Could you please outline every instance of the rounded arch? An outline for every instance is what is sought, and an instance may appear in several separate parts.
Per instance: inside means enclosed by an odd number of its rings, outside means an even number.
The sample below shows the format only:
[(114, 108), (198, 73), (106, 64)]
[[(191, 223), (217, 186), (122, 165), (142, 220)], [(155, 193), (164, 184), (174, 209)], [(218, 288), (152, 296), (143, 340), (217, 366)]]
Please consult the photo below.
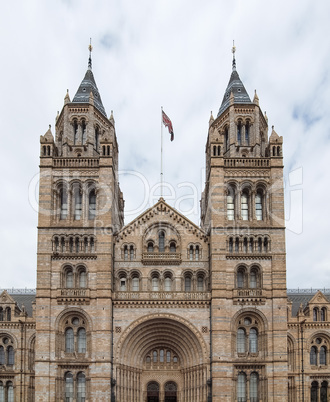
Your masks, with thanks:
[(92, 320), (88, 313), (82, 309), (81, 308), (77, 308), (71, 307), (72, 308), (67, 308), (62, 311), (56, 318), (55, 322), (55, 326), (56, 330), (60, 330), (65, 324), (66, 320), (74, 315), (76, 315), (82, 319), (86, 320), (86, 330), (90, 331), (90, 333), (93, 329)]
[(15, 335), (14, 335), (10, 333), (10, 334), (4, 331), (3, 331), (1, 332), (0, 333), (0, 338), (9, 338), (11, 342), (11, 345), (14, 349), (15, 351), (18, 347), (18, 340)]
[(231, 321), (231, 331), (236, 331), (237, 326), (239, 325), (239, 321), (242, 316), (248, 314), (252, 317), (258, 318), (261, 324), (262, 324), (262, 328), (260, 328), (264, 331), (268, 331), (268, 321), (266, 317), (261, 311), (257, 311), (248, 307), (245, 308), (243, 308), (236, 312)]
[(323, 330), (317, 330), (307, 338), (306, 339), (305, 344), (306, 342), (306, 345), (310, 346), (315, 339), (319, 337), (320, 337), (326, 340), (328, 347), (330, 346), (330, 337), (328, 332)]
[[(208, 351), (204, 340), (199, 332), (190, 322), (179, 316), (172, 314), (167, 314), (159, 313), (145, 316), (136, 320), (124, 331), (119, 340), (115, 358), (118, 363), (125, 364), (136, 367), (142, 366), (145, 355), (153, 348), (161, 346), (170, 348), (178, 354), (182, 365), (187, 367), (205, 363), (208, 357)], [(156, 332), (151, 329), (157, 328)]]

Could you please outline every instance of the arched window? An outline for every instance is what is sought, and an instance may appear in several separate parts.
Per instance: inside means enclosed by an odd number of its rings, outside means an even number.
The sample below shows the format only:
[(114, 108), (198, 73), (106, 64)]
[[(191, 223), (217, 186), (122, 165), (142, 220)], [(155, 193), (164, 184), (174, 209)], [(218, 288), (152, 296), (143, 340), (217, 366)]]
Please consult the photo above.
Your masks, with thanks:
[(139, 291), (139, 277), (135, 274), (132, 279), (132, 291)]
[(216, 146), (213, 146), (213, 156), (216, 156)]
[(243, 192), (241, 196), (241, 216), (242, 220), (248, 220), (249, 218), (249, 197), (247, 192)]
[(241, 137), (242, 127), (241, 122), (238, 122), (237, 129), (237, 139), (238, 145), (241, 145)]
[(245, 129), (245, 144), (248, 145), (249, 145), (250, 137), (249, 139), (250, 135), (250, 127), (249, 122), (246, 122)]
[(247, 238), (244, 238), (243, 243), (243, 252), (246, 253), (247, 253), (248, 249), (248, 243)]
[(249, 243), (249, 252), (253, 253), (254, 249), (254, 242), (253, 238), (250, 238)]
[(250, 275), (250, 288), (256, 288), (257, 286), (257, 275), (256, 270), (251, 270)]
[(7, 364), (10, 365), (14, 365), (14, 350), (12, 346), (8, 346), (7, 349)]
[(77, 402), (85, 402), (86, 398), (86, 381), (85, 374), (81, 372), (77, 374)]
[(313, 310), (313, 321), (318, 321), (318, 308), (315, 307)]
[(326, 308), (322, 307), (324, 308), (321, 308), (320, 316), (320, 320), (322, 321), (326, 321)]
[(244, 288), (245, 286), (245, 269), (243, 268), (239, 268), (237, 271), (237, 288)]
[(120, 291), (127, 291), (127, 281), (126, 274), (121, 274), (120, 277)]
[(229, 241), (229, 252), (232, 253), (233, 251), (233, 238), (230, 238)]
[(82, 211), (82, 197), (81, 190), (80, 188), (76, 188), (74, 194), (74, 220), (79, 220), (81, 219)]
[(327, 402), (328, 400), (328, 383), (327, 381), (323, 381), (321, 384), (320, 397), (321, 402)]
[(97, 126), (95, 129), (95, 148), (98, 152), (99, 142), (99, 129)]
[(189, 249), (189, 257), (190, 261), (193, 261), (194, 257), (194, 247), (191, 245)]
[(73, 288), (74, 281), (73, 278), (73, 273), (72, 268), (67, 268), (65, 272), (65, 287), (68, 288)]
[(313, 381), (311, 387), (311, 402), (318, 402), (318, 383), (317, 381)]
[(172, 289), (171, 290), (172, 286), (172, 281), (170, 276), (166, 276), (164, 282), (164, 287), (165, 289), (163, 290), (167, 291), (171, 291)]
[(86, 124), (84, 120), (82, 122), (82, 144), (85, 144), (87, 139)]
[(170, 245), (170, 252), (172, 253), (176, 253), (176, 243), (175, 242), (171, 242)]
[(5, 350), (3, 346), (1, 344), (0, 349), (0, 365), (5, 365)]
[(246, 347), (245, 343), (246, 341), (246, 336), (245, 329), (241, 328), (239, 328), (237, 332), (237, 353), (245, 353), (246, 351)]
[(225, 139), (225, 143), (226, 151), (230, 150), (229, 149), (229, 138), (228, 127), (225, 128), (225, 133), (224, 135)]
[(128, 260), (128, 247), (126, 244), (124, 247), (124, 260)]
[(66, 249), (65, 240), (65, 239), (63, 236), (61, 239), (61, 253), (64, 253)]
[(87, 276), (85, 268), (81, 268), (79, 272), (79, 287), (82, 288), (86, 288), (87, 284)]
[(150, 252), (154, 252), (154, 247), (153, 242), (148, 242), (147, 251)]
[(7, 321), (11, 321), (11, 309), (12, 308), (8, 307), (6, 309), (6, 317)]
[(251, 328), (249, 334), (249, 352), (252, 353), (257, 353), (258, 351), (258, 334), (256, 329), (255, 328)]
[(78, 347), (78, 353), (86, 353), (86, 332), (85, 328), (80, 328), (77, 333)]
[(228, 195), (227, 196), (227, 219), (230, 220), (234, 220), (235, 210), (235, 204), (234, 206), (235, 200), (234, 193), (233, 189), (228, 190), (230, 191)]
[(75, 120), (73, 124), (74, 130), (74, 145), (77, 145), (79, 140), (78, 128), (78, 124), (76, 120)]
[(198, 275), (197, 278), (197, 291), (204, 291), (204, 277), (202, 275)]
[(152, 291), (159, 291), (159, 277), (155, 275), (155, 276), (152, 277)]
[(258, 241), (258, 252), (261, 253), (262, 251), (262, 240), (259, 236)]
[(264, 252), (267, 253), (268, 251), (268, 245), (269, 245), (267, 237), (265, 237), (264, 240)]
[(218, 155), (219, 157), (221, 154), (221, 146), (219, 146), (217, 147)]
[(0, 381), (0, 401), (3, 402), (5, 401), (5, 393), (4, 386), (2, 381)]
[(159, 353), (159, 360), (162, 364), (164, 361), (164, 351), (162, 348)]
[(0, 307), (0, 321), (4, 321), (4, 312), (2, 307)]
[(195, 260), (198, 261), (200, 256), (199, 247), (200, 246), (196, 245), (195, 250)]
[(90, 220), (95, 219), (96, 215), (96, 193), (94, 189), (90, 191), (89, 196), (89, 203), (88, 212), (89, 218)]
[(254, 372), (250, 374), (250, 402), (259, 402), (258, 389), (258, 379), (259, 381), (258, 374)]
[(12, 381), (8, 381), (7, 384), (7, 397), (8, 395), (7, 401), (10, 402), (14, 402), (14, 390)]
[(263, 198), (262, 193), (259, 189), (255, 197), (255, 206), (256, 210), (255, 211), (256, 215), (256, 219), (259, 220), (263, 220)]
[(72, 328), (67, 328), (65, 332), (65, 352), (69, 353), (73, 353), (74, 351), (74, 332)]
[(67, 372), (65, 375), (65, 396), (64, 400), (67, 402), (72, 402), (74, 397), (74, 391), (73, 376), (71, 372)]
[(67, 219), (68, 210), (67, 197), (67, 192), (65, 188), (61, 188), (60, 193), (60, 219), (63, 220)]
[(325, 346), (321, 346), (319, 353), (319, 364), (322, 365), (326, 365), (326, 359), (327, 361), (326, 356), (327, 358), (326, 348)]
[(130, 260), (133, 260), (134, 258), (134, 248), (132, 244), (130, 247)]
[(169, 351), (167, 351), (166, 356), (166, 362), (169, 363), (171, 362), (171, 352)]
[(80, 242), (78, 237), (76, 237), (75, 240), (75, 252), (78, 253), (79, 253), (80, 249)]
[(237, 401), (240, 402), (246, 402), (246, 377), (245, 373), (240, 373), (238, 374), (237, 387)]
[(190, 292), (192, 289), (191, 290), (192, 280), (190, 275), (186, 275), (185, 278), (185, 290), (186, 292)]
[(154, 351), (153, 352), (153, 362), (157, 362), (158, 360), (158, 354), (156, 350)]
[(165, 235), (164, 231), (160, 231), (159, 234), (159, 252), (164, 252), (165, 250)]
[(317, 365), (317, 348), (314, 346), (311, 347), (310, 356), (310, 365)]
[(238, 236), (235, 240), (235, 252), (237, 252), (238, 254), (239, 250), (239, 239)]

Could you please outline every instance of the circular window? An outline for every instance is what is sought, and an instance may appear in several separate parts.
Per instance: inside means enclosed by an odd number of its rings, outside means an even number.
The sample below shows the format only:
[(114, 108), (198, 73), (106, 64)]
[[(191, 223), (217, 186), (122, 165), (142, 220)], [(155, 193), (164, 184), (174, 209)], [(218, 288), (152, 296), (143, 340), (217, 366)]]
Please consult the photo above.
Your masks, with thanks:
[(75, 317), (72, 319), (72, 324), (74, 325), (78, 325), (79, 323), (79, 318)]
[(86, 88), (83, 88), (82, 91), (85, 92), (86, 92)]
[(248, 317), (244, 319), (244, 325), (251, 325), (251, 321), (252, 322), (250, 318), (249, 319)]
[(317, 344), (321, 344), (322, 341), (321, 338), (317, 338), (316, 341)]
[(4, 344), (8, 344), (9, 340), (8, 338), (3, 338), (3, 342)]

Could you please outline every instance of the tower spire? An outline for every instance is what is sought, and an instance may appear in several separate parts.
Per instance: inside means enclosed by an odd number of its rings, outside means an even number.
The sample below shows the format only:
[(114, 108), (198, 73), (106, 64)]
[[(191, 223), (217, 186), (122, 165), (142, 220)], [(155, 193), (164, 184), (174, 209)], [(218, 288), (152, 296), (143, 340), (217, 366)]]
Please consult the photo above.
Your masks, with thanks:
[(235, 56), (236, 48), (234, 43), (234, 39), (233, 41), (233, 45), (232, 50), (233, 56), (232, 67), (233, 71), (236, 71), (236, 61)]
[(92, 70), (92, 62), (91, 53), (93, 49), (92, 45), (91, 44), (91, 37), (90, 39), (90, 43), (88, 48), (89, 50), (89, 54), (88, 69), (91, 70)]

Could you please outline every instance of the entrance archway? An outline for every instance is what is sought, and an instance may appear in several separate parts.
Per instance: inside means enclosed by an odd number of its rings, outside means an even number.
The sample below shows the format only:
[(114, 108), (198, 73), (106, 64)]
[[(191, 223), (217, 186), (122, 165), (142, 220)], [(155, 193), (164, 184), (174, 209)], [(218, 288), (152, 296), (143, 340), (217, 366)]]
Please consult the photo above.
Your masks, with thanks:
[(171, 381), (172, 382), (167, 382), (165, 385), (165, 402), (177, 402), (177, 387), (176, 383)]
[(147, 402), (159, 402), (159, 384), (156, 382), (149, 382), (147, 386)]

